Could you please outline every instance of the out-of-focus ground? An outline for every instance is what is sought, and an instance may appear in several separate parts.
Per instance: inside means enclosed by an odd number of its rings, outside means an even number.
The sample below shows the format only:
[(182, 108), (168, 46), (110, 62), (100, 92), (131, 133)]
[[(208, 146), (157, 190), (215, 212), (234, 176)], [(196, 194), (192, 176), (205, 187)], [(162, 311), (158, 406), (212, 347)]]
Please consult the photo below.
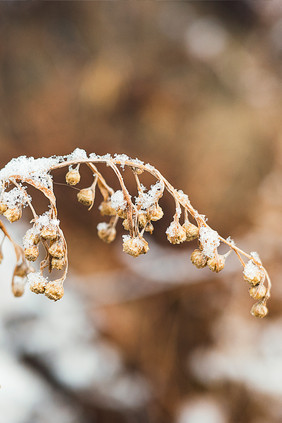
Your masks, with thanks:
[[(11, 423), (41, 422), (162, 423), (280, 423), (282, 419), (282, 291), (280, 285), (281, 270), (282, 152), (281, 98), (282, 42), (282, 9), (280, 0), (236, 2), (0, 2), (0, 131), (1, 166), (18, 155), (46, 156), (70, 153), (76, 146), (98, 154), (121, 153), (149, 162), (160, 170), (172, 184), (189, 195), (192, 204), (209, 218), (209, 224), (224, 236), (231, 235), (242, 248), (258, 251), (273, 280), (269, 317), (258, 321), (248, 314), (252, 304), (238, 261), (233, 257), (219, 276), (192, 268), (189, 256), (195, 245), (172, 246), (166, 241), (165, 230), (172, 218), (174, 204), (167, 198), (161, 203), (166, 215), (155, 227), (148, 255), (135, 260), (121, 253), (121, 229), (114, 245), (105, 245), (96, 238), (96, 225), (101, 219), (96, 209), (89, 212), (76, 202), (76, 190), (56, 184), (59, 216), (68, 241), (71, 266), (63, 300), (54, 304), (29, 292), (20, 300), (11, 296), (9, 283), (13, 258), (12, 250), (5, 244), (5, 259), (1, 266), (0, 347), (0, 411), (2, 420)], [(29, 214), (25, 212), (25, 223), (7, 226), (19, 238), (28, 226)], [(64, 183), (64, 172), (58, 170), (53, 177), (59, 183)], [(86, 186), (92, 178), (84, 169), (82, 186)], [(103, 169), (111, 182), (116, 185), (109, 169)], [(129, 189), (133, 189), (133, 181), (125, 172)]]

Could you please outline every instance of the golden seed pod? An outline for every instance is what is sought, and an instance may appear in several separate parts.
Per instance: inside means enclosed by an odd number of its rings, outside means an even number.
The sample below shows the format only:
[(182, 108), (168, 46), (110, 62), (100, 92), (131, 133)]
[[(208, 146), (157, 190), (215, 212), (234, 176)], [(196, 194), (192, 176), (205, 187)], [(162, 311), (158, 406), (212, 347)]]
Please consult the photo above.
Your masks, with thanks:
[(116, 212), (116, 213), (120, 218), (125, 219), (127, 218), (127, 214), (126, 210), (118, 209)]
[(14, 272), (14, 274), (15, 276), (24, 277), (27, 275), (28, 271), (28, 267), (26, 263), (25, 262), (21, 262), (23, 263), (16, 265)]
[(138, 221), (139, 227), (143, 228), (147, 225), (148, 219), (148, 218), (147, 214), (143, 213), (139, 213), (138, 216)]
[(43, 228), (41, 232), (40, 231), (40, 236), (46, 240), (55, 240), (57, 237), (57, 228), (54, 226), (49, 225), (44, 227)]
[(0, 202), (0, 214), (3, 214), (8, 209), (7, 205), (2, 202)]
[(251, 284), (251, 285), (256, 286), (263, 280), (264, 276), (259, 270), (258, 270), (256, 274), (255, 274), (251, 277), (247, 276), (243, 273), (244, 280), (245, 280)]
[(195, 249), (192, 253), (191, 256), (191, 260), (194, 265), (198, 268), (204, 268), (207, 264), (207, 258), (199, 249)]
[(51, 256), (58, 259), (62, 259), (64, 257), (65, 253), (65, 249), (61, 242), (57, 241), (56, 241), (49, 247), (48, 251)]
[(77, 198), (80, 203), (88, 207), (90, 207), (93, 205), (95, 197), (95, 193), (93, 189), (89, 188), (85, 188), (80, 190), (77, 195)]
[(97, 232), (100, 239), (107, 243), (110, 243), (114, 241), (116, 237), (116, 229), (112, 226), (108, 224), (105, 225), (108, 225), (104, 227), (104, 224), (100, 229), (98, 224), (98, 232)]
[(214, 272), (218, 273), (219, 272), (222, 270), (223, 270), (225, 263), (225, 257), (221, 255), (217, 255), (217, 257), (213, 257), (208, 259), (207, 262), (208, 267)]
[(80, 181), (80, 174), (78, 170), (77, 169), (73, 169), (68, 172), (67, 171), (66, 178), (66, 183), (73, 186), (74, 185), (78, 184)]
[(197, 238), (198, 238), (199, 234), (199, 228), (195, 225), (189, 222), (190, 221), (185, 221), (183, 225), (182, 226), (186, 233), (186, 241), (191, 241)]
[(259, 303), (254, 304), (251, 309), (251, 314), (256, 317), (262, 318), (266, 316), (268, 314), (268, 310), (266, 306), (261, 302), (257, 302)]
[(117, 213), (117, 211), (112, 207), (111, 202), (112, 201), (104, 201), (100, 204), (99, 209), (102, 216), (115, 216)]
[(164, 214), (162, 208), (157, 204), (151, 208), (148, 213), (149, 220), (155, 221), (160, 220), (163, 216)]
[(9, 208), (2, 214), (12, 223), (20, 219), (22, 215), (22, 209), (18, 207), (16, 207), (11, 209)]
[(46, 284), (42, 281), (37, 281), (39, 282), (34, 282), (30, 284), (30, 291), (36, 294), (43, 294), (45, 291), (45, 286)]
[(38, 247), (34, 246), (27, 248), (24, 249), (24, 253), (27, 260), (31, 261), (35, 261), (38, 257), (39, 255), (39, 251)]
[(267, 290), (265, 286), (261, 284), (261, 285), (251, 287), (250, 289), (249, 287), (249, 292), (250, 296), (256, 300), (260, 300), (264, 298), (267, 292)]
[(65, 265), (65, 261), (64, 258), (57, 258), (53, 257), (51, 261), (51, 268), (54, 269), (58, 270), (62, 270)]
[(186, 233), (182, 226), (179, 223), (173, 222), (168, 229), (167, 232), (166, 231), (168, 241), (173, 244), (179, 244), (185, 241), (186, 239)]
[(154, 230), (154, 227), (150, 221), (145, 228), (145, 231), (151, 234), (151, 236)]
[(59, 300), (63, 297), (64, 293), (64, 289), (62, 283), (56, 282), (50, 282), (46, 284), (45, 289), (45, 295), (50, 299), (55, 301)]
[(12, 291), (14, 296), (16, 297), (20, 297), (24, 294), (25, 286), (25, 277), (14, 275), (12, 282)]
[(128, 231), (129, 229), (129, 222), (127, 218), (123, 220), (122, 224), (124, 228), (124, 229)]
[(148, 252), (149, 248), (147, 241), (142, 237), (137, 237), (133, 238), (128, 238), (124, 239), (123, 244), (123, 251), (128, 254), (134, 257), (138, 257), (141, 254), (145, 254)]

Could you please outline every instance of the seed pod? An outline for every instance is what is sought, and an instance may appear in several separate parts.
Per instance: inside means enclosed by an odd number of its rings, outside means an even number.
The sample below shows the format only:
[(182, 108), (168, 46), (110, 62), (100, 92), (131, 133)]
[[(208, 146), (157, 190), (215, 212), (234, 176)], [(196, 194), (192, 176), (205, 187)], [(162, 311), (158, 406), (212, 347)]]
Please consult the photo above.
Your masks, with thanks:
[(21, 297), (24, 293), (26, 279), (27, 278), (15, 275), (13, 276), (12, 285), (12, 291), (14, 296), (17, 297)]
[(7, 205), (2, 202), (0, 202), (0, 214), (3, 214), (8, 209)]
[(266, 294), (267, 290), (265, 286), (261, 284), (260, 285), (249, 288), (249, 292), (250, 296), (256, 300), (260, 300), (264, 298)]
[(72, 186), (78, 184), (80, 181), (80, 174), (78, 170), (79, 169), (71, 169), (66, 175), (66, 180), (67, 184), (71, 185)]
[(155, 221), (160, 220), (163, 216), (164, 214), (162, 208), (157, 204), (150, 208), (150, 209), (148, 213), (149, 217), (149, 220)]
[(46, 283), (45, 283), (42, 281), (38, 281), (30, 284), (30, 288), (31, 292), (32, 292), (36, 294), (42, 294), (46, 291), (45, 290)]
[(9, 208), (2, 214), (12, 223), (20, 219), (22, 215), (22, 209), (18, 207), (13, 207), (15, 208)]
[(225, 263), (225, 257), (222, 255), (218, 255), (208, 259), (207, 262), (208, 267), (214, 272), (218, 273), (219, 272), (222, 270), (223, 270)]
[(24, 253), (27, 260), (31, 261), (35, 261), (38, 257), (39, 255), (39, 251), (38, 247), (34, 246), (27, 248), (24, 249)]
[(115, 216), (117, 213), (117, 211), (112, 207), (111, 202), (112, 201), (104, 201), (100, 204), (99, 209), (102, 216)]
[(182, 226), (186, 233), (186, 241), (191, 241), (197, 238), (198, 238), (199, 234), (199, 228), (195, 225), (191, 223), (187, 220), (187, 222), (186, 220)]
[(191, 260), (194, 265), (198, 268), (204, 268), (207, 264), (207, 258), (199, 249), (195, 249), (192, 253), (191, 256)]
[(14, 272), (14, 274), (15, 276), (24, 277), (27, 275), (28, 271), (28, 267), (26, 263), (27, 262), (23, 262), (20, 264), (16, 265)]
[(141, 175), (144, 171), (144, 169), (136, 167), (131, 167), (133, 172), (138, 175)]
[(95, 191), (91, 188), (86, 188), (80, 190), (77, 195), (77, 198), (80, 203), (88, 207), (92, 207), (94, 202), (95, 196)]
[(264, 272), (254, 263), (252, 262), (254, 261), (249, 260), (244, 269), (243, 274), (244, 279), (252, 285), (255, 286), (257, 285), (264, 280), (265, 276)]
[(56, 241), (49, 247), (48, 251), (51, 256), (58, 259), (62, 259), (64, 257), (65, 253), (65, 249), (63, 245), (60, 241)]
[(150, 221), (146, 226), (145, 229), (145, 231), (151, 234), (151, 236), (154, 230), (154, 227)]
[(146, 225), (148, 221), (148, 219), (147, 214), (143, 213), (139, 213), (138, 216), (138, 223), (140, 228), (144, 228)]
[(56, 301), (62, 298), (64, 294), (64, 291), (63, 284), (60, 282), (53, 281), (55, 282), (50, 282), (46, 284), (45, 291), (45, 295), (50, 299)]
[(124, 228), (124, 229), (128, 231), (129, 229), (129, 223), (128, 219), (124, 219), (122, 223), (122, 224)]
[(262, 318), (266, 316), (268, 314), (268, 310), (266, 306), (265, 306), (263, 302), (259, 302), (255, 304), (254, 304), (251, 309), (251, 314), (256, 317)]
[(56, 226), (50, 225), (44, 227), (43, 228), (40, 233), (40, 235), (43, 239), (48, 240), (55, 240), (57, 237), (57, 230)]
[(113, 242), (116, 236), (116, 228), (111, 225), (104, 222), (97, 224), (98, 235), (100, 239), (107, 243), (109, 243)]
[(127, 215), (127, 214), (126, 210), (118, 209), (116, 212), (119, 217), (123, 219), (126, 219)]
[(65, 261), (64, 258), (59, 259), (54, 257), (53, 257), (51, 261), (51, 268), (54, 269), (58, 270), (62, 270), (65, 265)]
[(147, 242), (143, 237), (139, 236), (132, 238), (128, 236), (124, 236), (123, 247), (123, 251), (128, 254), (134, 257), (136, 257), (140, 255), (141, 254), (145, 254), (149, 251), (149, 247)]
[(179, 244), (185, 241), (186, 239), (186, 233), (182, 226), (177, 221), (173, 221), (167, 229), (166, 231), (167, 237), (170, 243), (175, 244)]

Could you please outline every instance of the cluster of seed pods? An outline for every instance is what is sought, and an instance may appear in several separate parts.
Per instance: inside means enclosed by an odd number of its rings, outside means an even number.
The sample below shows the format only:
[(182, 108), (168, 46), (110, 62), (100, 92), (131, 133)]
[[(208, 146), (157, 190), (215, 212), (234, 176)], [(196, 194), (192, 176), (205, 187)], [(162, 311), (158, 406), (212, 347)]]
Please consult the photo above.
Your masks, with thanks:
[[(4, 238), (8, 237), (14, 245), (17, 261), (13, 277), (12, 290), (16, 296), (22, 295), (27, 282), (32, 292), (45, 295), (55, 301), (64, 295), (63, 284), (68, 270), (67, 245), (57, 215), (56, 200), (53, 189), (51, 171), (58, 168), (67, 167), (66, 183), (73, 187), (81, 181), (80, 166), (86, 164), (94, 176), (91, 186), (78, 190), (77, 200), (91, 210), (95, 202), (96, 190), (100, 191), (102, 198), (99, 208), (101, 216), (108, 217), (108, 221), (101, 222), (97, 225), (98, 237), (109, 244), (116, 239), (116, 224), (121, 218), (123, 228), (127, 233), (123, 237), (123, 251), (134, 257), (147, 253), (150, 249), (144, 233), (152, 234), (154, 230), (154, 223), (163, 217), (164, 213), (159, 203), (166, 189), (172, 196), (175, 203), (175, 213), (166, 233), (168, 241), (172, 244), (180, 244), (187, 241), (198, 240), (198, 247), (192, 253), (191, 262), (198, 268), (208, 267), (212, 271), (217, 273), (224, 269), (226, 259), (232, 251), (236, 253), (243, 267), (243, 277), (250, 284), (249, 292), (252, 298), (258, 301), (252, 308), (251, 312), (254, 316), (263, 317), (268, 313), (266, 302), (270, 295), (270, 279), (256, 252), (248, 254), (238, 248), (230, 238), (225, 239), (207, 225), (205, 217), (197, 212), (191, 204), (188, 196), (174, 188), (153, 166), (145, 164), (137, 159), (133, 160), (124, 155), (102, 156), (81, 154), (82, 150), (78, 149), (71, 155), (50, 160), (43, 170), (38, 164), (39, 159), (33, 159), (34, 166), (19, 174), (5, 173), (6, 178), (0, 177), (2, 188), (0, 199), (0, 213), (11, 222), (19, 220), (22, 215), (22, 207), (29, 206), (33, 215), (32, 226), (25, 235), (22, 248), (12, 240), (2, 222), (0, 228), (4, 234)], [(49, 210), (39, 217), (32, 204), (32, 200), (27, 191), (26, 185), (31, 185), (41, 191), (49, 200)], [(120, 184), (120, 190), (114, 191), (96, 167), (96, 163), (104, 163), (112, 169)], [(125, 166), (131, 170), (136, 181), (137, 195), (132, 199), (124, 181), (121, 171)], [(147, 190), (141, 182), (140, 177), (145, 170), (156, 178), (156, 182)], [(46, 268), (52, 275), (52, 271), (63, 271), (63, 276), (51, 281), (45, 275)], [(221, 242), (230, 247), (227, 253), (221, 255), (218, 251)], [(35, 262), (40, 258), (40, 268), (38, 272), (31, 266), (31, 262)], [(46, 255), (41, 259), (40, 248)], [(247, 264), (242, 258), (248, 258)]]

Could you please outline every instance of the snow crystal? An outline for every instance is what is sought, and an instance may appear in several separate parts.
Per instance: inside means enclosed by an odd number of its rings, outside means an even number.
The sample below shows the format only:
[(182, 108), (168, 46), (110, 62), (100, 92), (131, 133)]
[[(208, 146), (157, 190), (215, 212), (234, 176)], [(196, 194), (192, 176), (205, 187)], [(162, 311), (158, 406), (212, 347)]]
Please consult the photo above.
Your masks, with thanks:
[(88, 158), (87, 155), (86, 151), (82, 149), (78, 148), (76, 148), (72, 153), (66, 156), (65, 157), (67, 161), (85, 160)]
[(27, 275), (27, 282), (31, 284), (37, 283), (39, 282), (46, 283), (48, 282), (47, 278), (43, 277), (39, 272), (32, 273), (32, 272)]
[(119, 190), (113, 193), (111, 197), (111, 204), (114, 209), (119, 210), (117, 209), (124, 210), (126, 209), (127, 203), (121, 190)]
[(151, 165), (150, 165), (148, 162), (145, 166), (147, 170), (152, 171), (156, 170), (155, 169), (155, 167)]
[(175, 237), (176, 236), (179, 229), (179, 225), (174, 221), (172, 221), (166, 231), (166, 234), (171, 237)]
[(125, 163), (125, 162), (130, 160), (130, 158), (125, 154), (114, 154), (115, 159), (119, 161), (120, 163), (121, 168), (124, 169)]
[(7, 205), (8, 208), (13, 208), (17, 206), (26, 206), (27, 202), (27, 200), (31, 201), (31, 197), (27, 194), (25, 196), (25, 188), (20, 189), (16, 187), (11, 190), (7, 192), (3, 192), (2, 195), (2, 199), (3, 203)]
[(39, 234), (39, 230), (35, 227), (33, 227), (28, 230), (27, 231), (23, 239), (23, 244), (24, 248), (28, 248), (33, 246), (34, 244), (34, 239), (37, 234)]
[(261, 263), (261, 260), (257, 252), (251, 252), (250, 254), (254, 259), (256, 261), (259, 263)]
[(144, 162), (140, 160), (137, 158), (133, 159), (131, 159), (132, 162), (137, 165), (144, 165)]
[(109, 224), (105, 222), (100, 222), (99, 224), (98, 222), (97, 229), (99, 231), (107, 230), (109, 228)]
[(244, 269), (243, 273), (245, 276), (247, 278), (251, 280), (255, 279), (258, 275), (260, 273), (260, 269), (259, 268), (252, 260), (249, 260)]
[(220, 244), (220, 241), (218, 233), (207, 226), (202, 226), (200, 229), (199, 234), (199, 238), (201, 245), (203, 249), (203, 254), (211, 259), (214, 255), (214, 253), (217, 248)]
[(95, 161), (101, 157), (95, 154), (96, 153), (92, 153), (89, 155), (89, 159)]
[(226, 240), (228, 242), (233, 246), (235, 246), (236, 245), (234, 240), (229, 236)]
[(181, 202), (182, 201), (186, 203), (189, 203), (189, 199), (188, 195), (184, 194), (185, 193), (181, 190), (176, 191), (178, 192)]
[(147, 193), (143, 193), (140, 197), (136, 197), (136, 204), (141, 206), (141, 210), (146, 210), (150, 207), (158, 200), (160, 192), (164, 191), (163, 190), (163, 185), (159, 180), (156, 184), (152, 185), (150, 189)]
[(52, 219), (50, 218), (50, 214), (47, 212), (46, 211), (43, 215), (39, 216), (37, 220), (36, 221), (37, 226), (41, 229), (46, 226), (50, 226), (48, 225), (55, 226), (59, 226), (60, 222), (58, 219)]

